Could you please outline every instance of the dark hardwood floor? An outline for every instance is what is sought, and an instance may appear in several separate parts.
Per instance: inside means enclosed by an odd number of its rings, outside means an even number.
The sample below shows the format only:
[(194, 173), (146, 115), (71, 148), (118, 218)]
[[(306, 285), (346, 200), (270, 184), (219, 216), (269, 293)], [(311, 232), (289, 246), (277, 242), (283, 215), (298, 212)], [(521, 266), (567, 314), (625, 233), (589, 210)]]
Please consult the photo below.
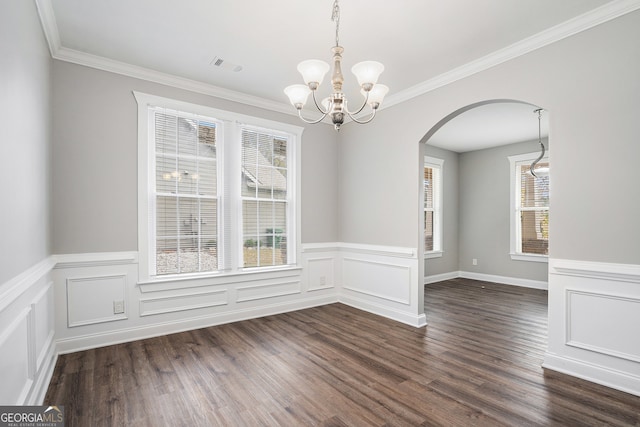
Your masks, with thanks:
[(595, 384), (541, 368), (546, 343), (547, 293), (543, 291), (462, 279), (456, 279), (426, 286), (425, 296), (428, 327), (418, 329), (338, 304), (101, 348), (60, 356), (45, 400), (46, 404), (64, 404), (68, 426), (190, 426), (315, 425), (334, 426), (439, 425), (450, 426), (605, 425), (619, 426), (640, 425), (640, 398)]

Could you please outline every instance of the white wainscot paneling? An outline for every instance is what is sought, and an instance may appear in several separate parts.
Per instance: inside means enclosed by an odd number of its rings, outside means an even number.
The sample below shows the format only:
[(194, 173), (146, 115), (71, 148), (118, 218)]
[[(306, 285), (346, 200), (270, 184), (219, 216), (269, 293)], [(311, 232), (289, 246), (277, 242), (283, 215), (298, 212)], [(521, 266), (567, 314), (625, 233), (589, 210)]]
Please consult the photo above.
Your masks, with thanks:
[[(621, 296), (579, 291), (567, 289), (567, 345), (637, 362), (640, 362), (640, 330), (636, 329), (640, 326), (640, 299)], [(629, 336), (629, 330), (620, 325), (627, 325), (633, 329), (633, 333)]]
[[(67, 278), (67, 296), (68, 326), (73, 327), (127, 319), (128, 302), (126, 296), (128, 295), (127, 288), (127, 275), (110, 275), (105, 276)], [(124, 313), (115, 314), (114, 305), (115, 301), (123, 301), (124, 307)]]
[(306, 274), (309, 291), (316, 291), (333, 288), (335, 287), (335, 262), (336, 264), (335, 256), (330, 257), (322, 257), (308, 259), (307, 262)]
[(345, 257), (343, 260), (343, 288), (349, 290), (368, 295), (380, 299), (402, 304), (409, 305), (411, 300), (410, 290), (411, 270), (410, 266), (393, 264), (388, 262), (374, 261)]
[(640, 396), (640, 334), (638, 328), (640, 324), (640, 265), (603, 263), (574, 260), (550, 259), (548, 322), (548, 347), (542, 367), (558, 371)]
[(12, 323), (8, 325), (0, 331), (0, 376), (2, 384), (0, 388), (0, 404), (16, 405), (21, 404), (25, 401), (33, 382), (29, 364), (30, 359), (29, 340), (29, 332), (28, 317), (31, 309), (23, 309)]
[(228, 304), (228, 289), (219, 290), (194, 292), (186, 292), (172, 295), (144, 298), (140, 299), (140, 316), (145, 316), (161, 314), (182, 311), (211, 307), (220, 306)]
[(268, 283), (258, 283), (238, 286), (237, 291), (236, 289), (237, 297), (236, 302), (240, 303), (245, 302), (255, 301), (298, 294), (301, 294), (301, 284), (300, 280), (294, 280), (291, 279), (287, 280)]
[(49, 353), (54, 339), (54, 302), (53, 283), (50, 282), (35, 298), (31, 306), (31, 311), (33, 330), (34, 343), (33, 345), (36, 359), (35, 367), (36, 371), (40, 371), (48, 360)]

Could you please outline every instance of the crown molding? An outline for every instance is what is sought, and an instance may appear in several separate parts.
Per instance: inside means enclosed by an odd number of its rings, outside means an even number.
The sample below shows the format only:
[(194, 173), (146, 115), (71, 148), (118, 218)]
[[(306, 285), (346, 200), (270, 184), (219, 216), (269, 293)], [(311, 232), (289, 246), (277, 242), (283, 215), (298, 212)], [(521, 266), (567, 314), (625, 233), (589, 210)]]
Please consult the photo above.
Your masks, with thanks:
[(388, 108), (434, 90), (438, 88), (462, 79), (556, 42), (636, 10), (640, 9), (640, 0), (615, 0), (611, 2), (520, 41), (430, 79), (388, 97), (381, 108)]
[[(615, 0), (606, 4), (490, 54), (415, 85), (388, 97), (380, 108), (382, 110), (401, 103), (508, 61), (634, 11), (640, 9), (640, 0)], [(174, 87), (219, 98), (290, 115), (297, 116), (297, 112), (290, 105), (201, 82), (161, 72), (66, 48), (62, 46), (51, 0), (35, 0), (44, 33), (48, 43), (51, 55), (55, 59)]]

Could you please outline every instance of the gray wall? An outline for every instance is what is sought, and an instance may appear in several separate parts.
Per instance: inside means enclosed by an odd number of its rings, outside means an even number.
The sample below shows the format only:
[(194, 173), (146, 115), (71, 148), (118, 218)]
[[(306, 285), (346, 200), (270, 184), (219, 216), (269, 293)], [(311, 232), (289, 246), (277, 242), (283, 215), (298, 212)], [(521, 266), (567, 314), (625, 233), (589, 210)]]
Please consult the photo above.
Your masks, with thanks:
[[(538, 140), (470, 152), (460, 153), (460, 208), (459, 213), (460, 235), (460, 256), (459, 269), (463, 271), (527, 279), (543, 281), (547, 281), (547, 263), (510, 260), (510, 164), (507, 156), (534, 152), (538, 152)], [(478, 265), (472, 265), (472, 258), (478, 259)], [(545, 147), (549, 148), (549, 142), (544, 140)], [(553, 236), (550, 236), (550, 244), (553, 244)], [(554, 212), (550, 212), (551, 220)]]
[(425, 276), (433, 275), (459, 271), (459, 171), (459, 155), (457, 153), (432, 146), (426, 145), (425, 150), (425, 155), (437, 158), (444, 160), (443, 169), (443, 195), (442, 200), (443, 206), (443, 256), (438, 258), (433, 258), (425, 260)]
[[(298, 125), (302, 123), (294, 116), (290, 116), (132, 78), (55, 60), (53, 66), (53, 250), (56, 254), (137, 250), (137, 104), (132, 94), (133, 90)], [(302, 242), (337, 242), (338, 235), (336, 194), (338, 185), (337, 159), (337, 136), (330, 125), (308, 126), (302, 136)]]
[(0, 285), (44, 259), (50, 255), (49, 207), (50, 193), (50, 140), (51, 136), (50, 103), (50, 75), (51, 59), (45, 39), (41, 29), (35, 3), (31, 1), (3, 1), (0, 17), (0, 158), (2, 162), (0, 169), (0, 199), (2, 203), (0, 211)]
[[(492, 99), (514, 99), (541, 106), (550, 113), (550, 138), (553, 142), (553, 188), (551, 197), (550, 254), (552, 258), (634, 264), (640, 263), (640, 197), (639, 193), (640, 171), (636, 164), (640, 154), (638, 118), (640, 114), (640, 11), (636, 11), (405, 102), (382, 110), (373, 122), (367, 126), (347, 125), (342, 129), (339, 148), (341, 183), (339, 212), (341, 240), (346, 242), (415, 247), (419, 246), (421, 237), (418, 232), (421, 164), (419, 142), (436, 123), (451, 113), (471, 104)], [(604, 221), (605, 215), (614, 211), (616, 220)], [(369, 184), (369, 191), (361, 191), (362, 182)], [(587, 168), (599, 173), (582, 173)]]

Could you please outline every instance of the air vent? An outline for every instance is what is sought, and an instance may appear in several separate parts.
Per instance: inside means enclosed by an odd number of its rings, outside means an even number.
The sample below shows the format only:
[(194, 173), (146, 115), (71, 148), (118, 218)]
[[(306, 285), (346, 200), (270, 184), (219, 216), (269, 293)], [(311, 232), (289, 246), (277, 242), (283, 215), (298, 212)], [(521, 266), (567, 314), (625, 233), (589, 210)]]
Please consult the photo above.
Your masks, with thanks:
[(243, 68), (242, 66), (231, 62), (217, 56), (213, 58), (213, 60), (209, 64), (221, 69), (236, 72), (240, 72)]

